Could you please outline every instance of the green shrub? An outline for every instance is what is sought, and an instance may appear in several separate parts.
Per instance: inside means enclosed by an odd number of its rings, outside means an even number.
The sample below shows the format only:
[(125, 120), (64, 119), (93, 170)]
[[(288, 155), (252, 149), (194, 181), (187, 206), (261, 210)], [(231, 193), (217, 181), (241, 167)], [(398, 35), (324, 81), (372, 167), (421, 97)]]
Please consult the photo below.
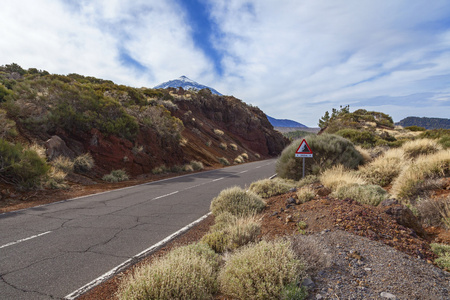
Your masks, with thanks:
[(390, 196), (384, 189), (377, 185), (364, 185), (352, 184), (350, 185), (346, 185), (341, 187), (337, 189), (337, 191), (333, 193), (333, 196), (340, 199), (344, 199), (349, 198), (363, 204), (368, 204), (376, 206), (384, 200)]
[(279, 178), (273, 179), (265, 179), (254, 182), (250, 185), (249, 190), (257, 194), (263, 198), (269, 198), (278, 195), (287, 193), (291, 189), (295, 187), (295, 184)]
[(73, 167), (75, 172), (84, 173), (90, 171), (94, 166), (95, 165), (94, 160), (91, 154), (90, 153), (86, 153), (76, 157), (73, 162)]
[(409, 126), (404, 128), (411, 131), (425, 131), (427, 130), (423, 127), (418, 126), (414, 125), (415, 126)]
[(218, 157), (219, 162), (223, 165), (225, 166), (229, 166), (230, 164), (228, 160), (224, 157), (220, 157), (219, 159)]
[(204, 166), (202, 162), (193, 160), (193, 161), (190, 162), (191, 165), (195, 172), (196, 171), (203, 170), (204, 168)]
[(259, 196), (254, 193), (249, 191), (247, 192), (239, 187), (235, 186), (221, 191), (218, 196), (213, 199), (211, 203), (211, 210), (212, 214), (216, 216), (224, 212), (229, 212), (233, 215), (243, 217), (253, 215), (260, 212), (265, 206), (265, 203)]
[(239, 299), (279, 299), (285, 289), (286, 286), (299, 282), (303, 274), (303, 265), (301, 261), (297, 259), (290, 247), (290, 242), (286, 241), (261, 241), (260, 243), (247, 246), (239, 250), (231, 256), (219, 274), (220, 289), (225, 295)]
[(124, 170), (114, 170), (110, 172), (112, 173), (106, 175), (102, 177), (102, 180), (113, 183), (124, 181), (129, 179), (129, 177)]
[(297, 283), (293, 283), (286, 285), (283, 289), (281, 295), (281, 300), (299, 300), (306, 299), (308, 295), (307, 288), (305, 287), (299, 287)]
[[(362, 156), (355, 148), (351, 142), (339, 136), (330, 134), (323, 134), (321, 135), (315, 135), (307, 136), (306, 140), (313, 153), (313, 158), (306, 158), (306, 174), (311, 175), (316, 175), (329, 168), (335, 165), (341, 164), (348, 168), (355, 169), (363, 160)], [(279, 177), (298, 180), (302, 177), (302, 163), (303, 159), (295, 157), (295, 153), (299, 146), (300, 141), (296, 141), (284, 149), (280, 157), (277, 162), (276, 170)]]
[(439, 256), (435, 261), (436, 264), (440, 267), (445, 269), (450, 270), (450, 245), (433, 243), (431, 244), (430, 244), (432, 251)]
[(44, 158), (40, 157), (38, 153), (30, 149), (24, 148), (20, 143), (12, 144), (0, 138), (0, 178), (7, 182), (17, 185), (18, 187), (27, 189), (39, 187), (43, 178), (48, 174), (50, 167), (46, 162)]
[(164, 165), (162, 165), (158, 167), (153, 168), (152, 170), (152, 174), (156, 174), (155, 175), (166, 173), (170, 171), (169, 170), (166, 166), (166, 165), (162, 164)]
[[(7, 118), (7, 114), (5, 110), (1, 109), (0, 110), (0, 138), (3, 138), (14, 137), (18, 135), (15, 122)], [(1, 89), (1, 84), (0, 87)], [(1, 98), (0, 101), (1, 103)]]
[(212, 251), (206, 244), (198, 243), (177, 248), (168, 253), (165, 257), (156, 260), (149, 265), (145, 265), (137, 269), (134, 273), (127, 276), (120, 284), (117, 295), (120, 300), (151, 299), (211, 299), (218, 290), (217, 276), (220, 260), (219, 256)]
[(342, 129), (336, 132), (335, 134), (343, 137), (349, 140), (356, 145), (373, 146), (376, 142), (376, 137), (372, 132), (364, 130), (359, 130), (348, 128), (344, 129)]
[(226, 228), (227, 227), (231, 224), (235, 224), (238, 218), (238, 217), (234, 215), (227, 211), (224, 212), (219, 214), (220, 215), (215, 216), (215, 224), (211, 226), (210, 230), (213, 231), (219, 231)]

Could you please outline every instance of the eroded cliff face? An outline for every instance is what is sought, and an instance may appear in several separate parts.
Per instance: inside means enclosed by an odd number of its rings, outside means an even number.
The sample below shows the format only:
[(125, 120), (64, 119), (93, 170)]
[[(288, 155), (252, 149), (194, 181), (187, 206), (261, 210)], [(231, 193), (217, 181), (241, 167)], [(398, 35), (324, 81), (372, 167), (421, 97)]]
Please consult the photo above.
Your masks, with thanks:
[(201, 161), (204, 165), (214, 167), (222, 166), (219, 158), (226, 158), (232, 165), (238, 156), (245, 152), (248, 156), (247, 162), (275, 156), (281, 153), (288, 142), (279, 132), (275, 131), (263, 112), (259, 108), (250, 106), (232, 96), (217, 96), (204, 91), (197, 92), (185, 91), (181, 89), (168, 89), (173, 98), (170, 104), (166, 103), (167, 108), (172, 116), (181, 120), (184, 128), (179, 139), (162, 136), (157, 130), (144, 126), (140, 126), (137, 136), (131, 140), (112, 135), (105, 135), (95, 128), (87, 132), (80, 130), (69, 131), (60, 129), (53, 134), (63, 140), (68, 148), (78, 155), (87, 152), (91, 153), (95, 161), (95, 167), (91, 175), (98, 178), (114, 169), (124, 169), (129, 174), (134, 177), (152, 172), (155, 168), (164, 166), (170, 169), (188, 163), (193, 160)]

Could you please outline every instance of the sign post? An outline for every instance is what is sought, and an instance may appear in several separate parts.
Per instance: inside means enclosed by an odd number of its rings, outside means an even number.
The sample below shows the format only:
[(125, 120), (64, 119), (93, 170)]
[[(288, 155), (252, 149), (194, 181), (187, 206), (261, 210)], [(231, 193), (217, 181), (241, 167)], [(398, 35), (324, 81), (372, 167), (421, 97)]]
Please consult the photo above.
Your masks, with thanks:
[(303, 158), (303, 171), (302, 178), (306, 177), (305, 176), (305, 158), (308, 157), (313, 157), (313, 154), (311, 149), (307, 143), (305, 139), (303, 139), (300, 145), (295, 153), (295, 157), (299, 157)]

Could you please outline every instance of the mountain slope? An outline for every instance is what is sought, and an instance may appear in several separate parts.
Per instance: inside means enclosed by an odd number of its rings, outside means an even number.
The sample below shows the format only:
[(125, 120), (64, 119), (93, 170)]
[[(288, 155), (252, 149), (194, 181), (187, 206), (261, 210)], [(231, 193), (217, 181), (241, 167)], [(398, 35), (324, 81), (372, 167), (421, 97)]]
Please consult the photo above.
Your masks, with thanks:
[(276, 127), (280, 127), (299, 128), (308, 128), (308, 127), (302, 124), (292, 120), (286, 119), (279, 119), (273, 118), (267, 115), (267, 117), (272, 126)]
[(182, 76), (177, 79), (171, 80), (160, 84), (154, 87), (154, 89), (165, 89), (170, 87), (174, 88), (178, 88), (181, 87), (185, 90), (189, 90), (192, 89), (197, 91), (200, 90), (205, 89), (209, 89), (212, 93), (221, 96), (219, 95), (223, 95), (216, 90), (212, 88), (198, 83), (190, 79), (185, 76)]
[(428, 129), (450, 129), (450, 119), (443, 118), (439, 118), (417, 117), (408, 117), (395, 124), (405, 127), (412, 126), (417, 126), (422, 127)]

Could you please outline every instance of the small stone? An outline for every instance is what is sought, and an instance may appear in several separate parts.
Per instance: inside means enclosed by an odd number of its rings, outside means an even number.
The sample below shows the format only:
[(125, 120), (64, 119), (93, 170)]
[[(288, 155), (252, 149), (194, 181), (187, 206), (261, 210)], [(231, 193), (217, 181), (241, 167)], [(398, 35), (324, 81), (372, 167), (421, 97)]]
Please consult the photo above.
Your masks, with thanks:
[(286, 200), (288, 204), (295, 204), (296, 202), (296, 200), (292, 197), (291, 197)]
[(278, 214), (278, 212), (274, 212), (270, 215), (273, 216), (279, 215)]
[(286, 207), (286, 209), (289, 209), (292, 205), (291, 204), (287, 204)]
[(309, 277), (305, 279), (302, 282), (301, 286), (304, 286), (310, 288), (314, 288), (315, 286), (315, 285), (311, 278)]
[(318, 294), (314, 297), (318, 300), (323, 299), (323, 296), (320, 294)]
[(324, 233), (330, 232), (330, 229), (324, 229), (326, 230), (322, 230), (321, 233), (322, 234), (326, 234)]
[(295, 188), (296, 187), (292, 188), (288, 191), (291, 192), (295, 192), (298, 190)]
[(396, 296), (390, 293), (386, 292), (383, 292), (379, 295), (384, 298), (396, 300), (397, 298)]
[(364, 268), (364, 270), (369, 272), (369, 271), (373, 270), (370, 268), (366, 268), (368, 267)]
[(286, 218), (286, 223), (294, 221), (293, 220), (293, 219), (292, 215), (288, 215)]

